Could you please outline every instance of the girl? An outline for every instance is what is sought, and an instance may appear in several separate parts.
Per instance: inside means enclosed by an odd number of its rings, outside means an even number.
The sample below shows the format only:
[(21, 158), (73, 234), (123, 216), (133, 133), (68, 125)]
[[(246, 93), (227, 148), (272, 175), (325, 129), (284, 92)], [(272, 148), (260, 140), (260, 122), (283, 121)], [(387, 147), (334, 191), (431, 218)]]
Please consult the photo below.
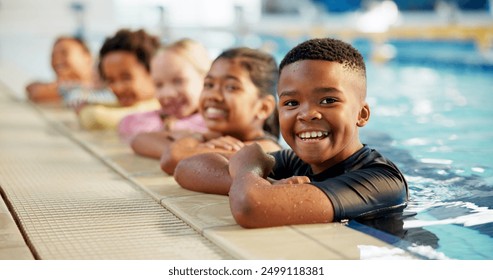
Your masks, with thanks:
[(100, 57), (99, 68), (101, 76), (107, 83), (116, 97), (118, 101), (114, 106), (100, 105), (86, 105), (78, 109), (79, 120), (82, 127), (88, 129), (116, 129), (118, 124), (122, 118), (131, 113), (147, 111), (158, 109), (161, 106), (155, 97), (155, 88), (150, 73), (150, 63), (151, 59), (159, 47), (159, 41), (157, 37), (150, 35), (143, 30), (133, 31), (122, 29), (117, 32), (113, 37), (106, 39), (100, 50)]
[(161, 160), (161, 168), (168, 174), (173, 174), (176, 164), (182, 159), (198, 154), (213, 152), (218, 152), (228, 157), (244, 146), (254, 142), (259, 143), (263, 150), (268, 152), (281, 149), (278, 143), (279, 125), (274, 94), (277, 80), (277, 66), (274, 58), (270, 55), (260, 51), (247, 48), (234, 48), (225, 51), (215, 59), (204, 81), (204, 88), (201, 95), (199, 105), (200, 111), (208, 127), (208, 132), (200, 134), (193, 134), (185, 135), (181, 133), (170, 134), (164, 145)]
[[(151, 75), (156, 87), (156, 95), (162, 107), (158, 110), (128, 115), (119, 123), (119, 133), (125, 140), (132, 140), (132, 147), (137, 154), (146, 155), (146, 148), (155, 141), (162, 142), (161, 138), (165, 137), (163, 131), (178, 130), (190, 130), (204, 133), (206, 129), (205, 123), (198, 111), (198, 103), (203, 84), (203, 80), (210, 67), (211, 61), (205, 48), (199, 43), (190, 39), (182, 39), (160, 49), (151, 62)], [(160, 153), (154, 157), (159, 158)]]

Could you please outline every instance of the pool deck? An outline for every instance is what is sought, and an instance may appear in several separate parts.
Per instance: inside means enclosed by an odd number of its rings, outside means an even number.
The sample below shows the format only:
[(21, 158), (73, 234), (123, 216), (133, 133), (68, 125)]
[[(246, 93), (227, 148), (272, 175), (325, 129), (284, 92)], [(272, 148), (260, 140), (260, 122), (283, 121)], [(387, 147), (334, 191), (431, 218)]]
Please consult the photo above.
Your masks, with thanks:
[(80, 128), (74, 112), (59, 105), (36, 105), (18, 98), (19, 94), (14, 92), (0, 81), (0, 191), (3, 198), (0, 202), (0, 259), (26, 260), (35, 259), (193, 259), (201, 260), (226, 259), (306, 259), (352, 260), (363, 258), (360, 245), (364, 245), (394, 254), (378, 256), (385, 259), (399, 258), (412, 259), (417, 257), (402, 251), (396, 255), (393, 247), (380, 240), (352, 229), (341, 223), (289, 226), (260, 229), (245, 229), (236, 224), (231, 214), (227, 197), (194, 192), (183, 189), (175, 181), (160, 170), (158, 161), (135, 155), (126, 143), (122, 142), (115, 131), (85, 131)]

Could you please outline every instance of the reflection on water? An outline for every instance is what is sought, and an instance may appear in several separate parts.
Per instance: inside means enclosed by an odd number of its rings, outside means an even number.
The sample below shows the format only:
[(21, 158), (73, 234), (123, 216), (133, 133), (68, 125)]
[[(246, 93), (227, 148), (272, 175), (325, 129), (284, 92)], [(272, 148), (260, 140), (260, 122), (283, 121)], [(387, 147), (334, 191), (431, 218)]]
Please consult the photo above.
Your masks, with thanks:
[[(425, 258), (482, 259), (493, 259), (493, 185), (487, 183), (484, 178), (476, 174), (468, 174), (457, 172), (453, 165), (436, 162), (418, 161), (405, 149), (396, 148), (392, 139), (388, 134), (380, 132), (367, 132), (363, 135), (366, 143), (376, 148), (395, 161), (405, 175), (410, 189), (410, 202), (403, 215), (367, 221), (354, 221), (350, 226), (371, 234), (393, 245), (410, 250)], [(374, 232), (363, 226), (379, 230)]]

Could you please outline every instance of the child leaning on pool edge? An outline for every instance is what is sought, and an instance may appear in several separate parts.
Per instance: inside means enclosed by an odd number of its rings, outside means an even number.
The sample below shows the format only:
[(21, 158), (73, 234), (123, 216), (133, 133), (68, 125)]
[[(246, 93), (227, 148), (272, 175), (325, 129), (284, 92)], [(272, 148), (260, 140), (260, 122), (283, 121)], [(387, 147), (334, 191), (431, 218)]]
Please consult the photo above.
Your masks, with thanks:
[(119, 134), (130, 141), (131, 147), (135, 153), (144, 156), (159, 159), (162, 153), (163, 146), (171, 132), (177, 130), (184, 130), (196, 132), (205, 132), (207, 128), (203, 119), (199, 112), (198, 105), (204, 79), (211, 65), (211, 61), (206, 47), (197, 41), (188, 38), (184, 38), (162, 47), (151, 61), (151, 73), (156, 89), (156, 95), (161, 105), (160, 109), (155, 111), (133, 114), (126, 117), (119, 123)]
[(179, 163), (174, 174), (176, 180), (183, 188), (210, 193), (229, 194), (230, 205), (233, 216), (240, 225), (250, 228), (313, 223), (324, 223), (349, 219), (367, 219), (401, 212), (407, 206), (408, 188), (404, 176), (393, 163), (374, 150), (361, 143), (358, 130), (369, 121), (370, 109), (366, 101), (366, 66), (360, 53), (350, 45), (338, 40), (326, 38), (309, 40), (296, 46), (288, 53), (280, 64), (278, 90), (279, 119), (282, 136), (291, 149), (266, 154), (256, 144), (245, 146), (229, 159), (214, 153), (200, 155), (186, 159)]
[(93, 60), (92, 55), (85, 42), (81, 39), (76, 37), (60, 36), (55, 41), (52, 48), (51, 57), (51, 66), (56, 75), (56, 80), (52, 82), (41, 82), (37, 81), (31, 83), (26, 86), (26, 91), (28, 99), (36, 103), (49, 102), (57, 102), (61, 100), (60, 92), (59, 91), (61, 87), (76, 86), (91, 87), (95, 87), (98, 79), (93, 67)]
[(162, 170), (168, 174), (173, 174), (176, 164), (181, 160), (197, 154), (216, 152), (228, 157), (246, 144), (258, 143), (262, 149), (268, 152), (277, 150), (281, 148), (278, 142), (279, 124), (275, 98), (275, 90), (278, 74), (276, 61), (272, 55), (259, 50), (242, 47), (224, 50), (213, 62), (204, 80), (204, 87), (200, 96), (199, 109), (208, 129), (206, 133), (184, 135), (180, 131), (170, 135), (164, 146), (160, 164)]
[(150, 74), (150, 63), (152, 58), (160, 45), (159, 38), (146, 32), (142, 29), (134, 31), (127, 29), (120, 29), (113, 36), (106, 38), (99, 52), (99, 66), (100, 75), (111, 89), (119, 104), (105, 105), (107, 104), (84, 104), (77, 109), (80, 125), (86, 129), (112, 129), (116, 130), (118, 125), (122, 118), (132, 113), (150, 111), (159, 109), (160, 105), (158, 101), (155, 97), (155, 87)]

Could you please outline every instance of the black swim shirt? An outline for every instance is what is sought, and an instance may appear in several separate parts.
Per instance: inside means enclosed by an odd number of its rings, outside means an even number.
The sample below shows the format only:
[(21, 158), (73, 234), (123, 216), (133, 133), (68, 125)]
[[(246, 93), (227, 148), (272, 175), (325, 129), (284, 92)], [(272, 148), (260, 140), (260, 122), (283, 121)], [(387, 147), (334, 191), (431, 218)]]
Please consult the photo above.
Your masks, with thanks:
[(269, 177), (277, 180), (297, 176), (306, 176), (310, 179), (310, 183), (323, 191), (329, 198), (334, 208), (334, 220), (339, 221), (347, 219), (363, 218), (372, 218), (384, 216), (390, 213), (400, 212), (407, 206), (408, 192), (407, 183), (403, 175), (395, 165), (375, 150), (365, 146), (345, 160), (317, 174), (313, 174), (311, 167), (300, 159), (292, 150), (288, 149), (270, 153), (275, 159), (276, 163)]

